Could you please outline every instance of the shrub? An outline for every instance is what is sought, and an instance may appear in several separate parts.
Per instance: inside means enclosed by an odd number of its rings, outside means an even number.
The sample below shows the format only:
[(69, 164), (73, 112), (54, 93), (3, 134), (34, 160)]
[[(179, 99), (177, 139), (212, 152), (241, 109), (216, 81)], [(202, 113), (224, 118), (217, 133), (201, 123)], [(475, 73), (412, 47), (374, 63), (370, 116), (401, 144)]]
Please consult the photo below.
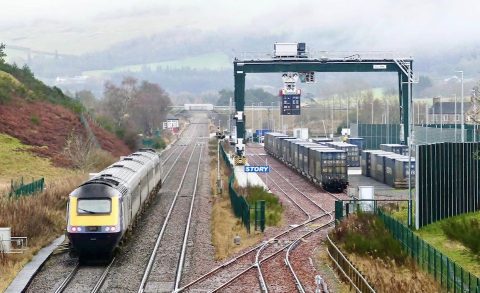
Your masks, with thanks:
[[(247, 193), (246, 199), (250, 206), (250, 207), (254, 208), (255, 202), (260, 200), (264, 200), (266, 205), (266, 226), (274, 226), (279, 224), (282, 218), (283, 207), (277, 196), (264, 190), (264, 188), (259, 186), (250, 186), (240, 193)], [(253, 221), (255, 216), (255, 212), (251, 212), (251, 220)]]
[(166, 144), (162, 137), (157, 137), (153, 139), (153, 148), (156, 149), (160, 150), (165, 148), (166, 146)]
[(459, 217), (451, 218), (446, 220), (441, 223), (441, 227), (445, 234), (449, 239), (455, 240), (461, 242), (465, 246), (469, 248), (475, 254), (480, 254), (480, 221), (475, 218), (468, 218), (468, 215), (464, 215)]
[(33, 125), (38, 125), (40, 124), (40, 120), (39, 117), (33, 114), (32, 116), (31, 114), (30, 121)]
[(407, 261), (408, 254), (403, 251), (399, 242), (394, 239), (385, 227), (382, 221), (374, 214), (360, 213), (352, 215), (345, 219), (340, 224), (332, 233), (333, 239), (342, 245), (347, 252), (354, 253), (364, 256), (366, 255), (383, 259), (389, 258), (395, 260), (396, 263), (403, 264)]

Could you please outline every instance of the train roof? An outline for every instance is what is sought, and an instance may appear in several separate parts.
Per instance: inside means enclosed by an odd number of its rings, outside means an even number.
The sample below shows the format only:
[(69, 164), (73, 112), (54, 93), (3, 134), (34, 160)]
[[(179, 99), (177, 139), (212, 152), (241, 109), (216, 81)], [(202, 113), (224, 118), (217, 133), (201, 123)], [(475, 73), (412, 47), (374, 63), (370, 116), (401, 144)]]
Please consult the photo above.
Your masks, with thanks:
[(156, 165), (155, 162), (159, 162), (158, 154), (152, 149), (140, 149), (140, 150), (127, 156), (123, 157), (118, 161), (109, 166), (81, 185), (84, 186), (95, 184), (106, 185), (118, 190), (123, 194), (129, 187), (133, 186), (132, 182), (138, 180), (138, 175), (148, 170)]

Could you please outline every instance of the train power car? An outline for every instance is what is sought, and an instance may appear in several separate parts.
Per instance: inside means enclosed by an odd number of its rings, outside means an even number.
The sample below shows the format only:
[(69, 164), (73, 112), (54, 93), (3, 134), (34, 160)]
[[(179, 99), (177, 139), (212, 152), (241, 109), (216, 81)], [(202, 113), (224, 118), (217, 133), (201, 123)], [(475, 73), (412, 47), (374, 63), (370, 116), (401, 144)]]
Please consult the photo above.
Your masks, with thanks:
[(110, 258), (127, 230), (130, 229), (151, 194), (157, 192), (161, 184), (161, 168), (159, 155), (153, 149), (141, 149), (111, 165), (80, 186), (70, 193), (67, 208), (67, 235), (70, 241), (71, 251), (81, 259), (102, 258)]

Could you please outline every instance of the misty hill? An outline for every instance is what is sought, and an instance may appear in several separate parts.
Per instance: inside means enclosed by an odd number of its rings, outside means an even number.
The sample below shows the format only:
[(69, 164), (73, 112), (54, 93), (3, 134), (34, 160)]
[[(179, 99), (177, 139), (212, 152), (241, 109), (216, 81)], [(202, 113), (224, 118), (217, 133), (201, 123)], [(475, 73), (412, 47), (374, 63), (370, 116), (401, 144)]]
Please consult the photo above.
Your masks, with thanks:
[[(73, 91), (88, 88), (100, 95), (103, 84), (106, 80), (120, 81), (123, 77), (128, 75), (158, 83), (171, 93), (187, 92), (197, 94), (233, 87), (232, 61), (234, 57), (242, 57), (242, 52), (272, 52), (274, 42), (303, 40), (307, 42), (307, 46), (312, 50), (340, 51), (345, 50), (373, 50), (377, 49), (362, 43), (352, 32), (307, 32), (290, 36), (284, 33), (277, 34), (265, 33), (254, 35), (246, 33), (228, 34), (224, 32), (209, 32), (187, 29), (174, 29), (146, 37), (140, 37), (116, 44), (105, 50), (78, 56), (55, 58), (41, 56), (33, 57), (28, 63), (42, 79), (51, 84), (56, 84), (61, 88)], [(454, 75), (456, 70), (464, 70), (466, 76), (477, 73), (480, 63), (480, 46), (470, 45), (469, 47), (451, 48), (446, 51), (439, 48), (410, 50), (413, 52), (403, 52), (407, 57), (411, 53), (415, 58), (414, 69), (422, 75), (427, 76), (440, 82)], [(280, 84), (274, 76), (256, 75), (248, 86), (254, 87)], [(359, 75), (357, 81), (365, 83), (367, 87), (379, 87), (383, 82), (383, 77)], [(325, 76), (322, 88), (330, 81), (334, 83), (339, 77)], [(76, 76), (84, 76), (85, 80), (80, 82), (67, 79)], [(321, 88), (310, 91), (315, 95), (321, 92)], [(58, 82), (57, 77), (67, 77), (66, 81)], [(384, 87), (388, 89), (392, 86), (388, 84)]]

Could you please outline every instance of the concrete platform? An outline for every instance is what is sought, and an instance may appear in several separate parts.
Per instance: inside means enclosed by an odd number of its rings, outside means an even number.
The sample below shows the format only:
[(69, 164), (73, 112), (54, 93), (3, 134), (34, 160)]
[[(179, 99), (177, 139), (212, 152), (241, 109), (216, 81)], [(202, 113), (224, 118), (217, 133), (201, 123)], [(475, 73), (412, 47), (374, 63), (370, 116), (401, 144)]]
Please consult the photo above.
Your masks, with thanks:
[[(268, 190), (267, 186), (257, 173), (248, 173), (244, 172), (244, 166), (234, 166), (234, 170), (235, 176), (237, 182), (240, 187), (255, 186), (260, 186)], [(233, 159), (229, 156), (229, 160), (232, 165), (233, 165)], [(248, 162), (248, 156), (247, 159), (247, 166), (251, 166)]]
[(14, 293), (23, 292), (26, 288), (33, 277), (41, 267), (53, 251), (65, 240), (65, 236), (63, 235), (56, 239), (49, 245), (43, 248), (33, 257), (31, 261), (26, 264), (18, 274), (6, 290), (5, 293)]

